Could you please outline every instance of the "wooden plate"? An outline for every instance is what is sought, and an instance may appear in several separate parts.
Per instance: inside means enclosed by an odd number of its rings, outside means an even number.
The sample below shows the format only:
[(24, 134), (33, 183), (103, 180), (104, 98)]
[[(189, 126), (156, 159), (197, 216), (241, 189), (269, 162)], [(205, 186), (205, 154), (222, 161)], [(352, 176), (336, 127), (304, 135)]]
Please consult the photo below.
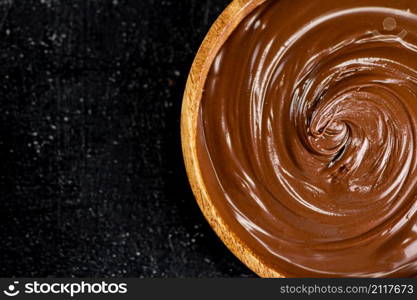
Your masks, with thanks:
[(230, 230), (228, 226), (220, 216), (211, 199), (203, 180), (197, 156), (197, 125), (198, 113), (202, 96), (203, 89), (209, 70), (216, 55), (223, 44), (243, 18), (266, 0), (234, 0), (224, 11), (216, 21), (205, 38), (196, 56), (189, 75), (184, 95), (181, 117), (181, 133), (183, 153), (188, 176), (195, 197), (204, 215), (214, 230), (224, 243), (240, 260), (261, 277), (284, 277), (284, 276), (264, 263), (235, 233)]

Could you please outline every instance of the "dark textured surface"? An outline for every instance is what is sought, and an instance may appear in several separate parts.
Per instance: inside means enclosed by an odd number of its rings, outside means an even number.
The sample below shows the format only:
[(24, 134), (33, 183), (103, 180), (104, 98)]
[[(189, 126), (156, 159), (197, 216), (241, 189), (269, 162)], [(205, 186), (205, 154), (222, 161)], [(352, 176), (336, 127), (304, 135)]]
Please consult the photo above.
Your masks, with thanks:
[(182, 94), (187, 74), (196, 51), (210, 25), (229, 1), (223, 0), (77, 0), (0, 0), (0, 126), (0, 152), (2, 159), (0, 167), (1, 218), (0, 241), (0, 276), (66, 276), (203, 277), (254, 276), (221, 243), (205, 221), (190, 192), (182, 161), (179, 133), (179, 120)]

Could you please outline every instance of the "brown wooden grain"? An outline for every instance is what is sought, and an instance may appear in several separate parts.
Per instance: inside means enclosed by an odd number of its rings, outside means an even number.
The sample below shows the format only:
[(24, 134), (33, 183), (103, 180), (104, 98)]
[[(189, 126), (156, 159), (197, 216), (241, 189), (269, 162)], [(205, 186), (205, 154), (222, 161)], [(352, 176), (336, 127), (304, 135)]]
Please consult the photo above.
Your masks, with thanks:
[(184, 95), (183, 102), (181, 120), (181, 131), (183, 154), (189, 180), (196, 199), (204, 215), (214, 230), (224, 243), (240, 260), (261, 277), (284, 277), (284, 276), (264, 263), (256, 254), (252, 252), (238, 236), (233, 232), (229, 228), (219, 214), (211, 199), (203, 180), (197, 156), (196, 144), (197, 140), (197, 123), (198, 113), (204, 85), (206, 79), (211, 65), (217, 53), (227, 38), (243, 18), (249, 14), (252, 10), (267, 0), (234, 0), (224, 11), (212, 26), (201, 46), (196, 56), (189, 75)]

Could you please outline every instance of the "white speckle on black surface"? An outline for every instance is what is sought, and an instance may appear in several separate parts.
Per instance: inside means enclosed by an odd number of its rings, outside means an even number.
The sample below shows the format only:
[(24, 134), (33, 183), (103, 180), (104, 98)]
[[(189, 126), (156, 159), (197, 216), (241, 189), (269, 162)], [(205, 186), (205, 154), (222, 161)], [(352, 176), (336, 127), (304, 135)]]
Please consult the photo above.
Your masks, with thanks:
[(184, 169), (180, 145), (179, 126), (183, 89), (193, 58), (210, 25), (229, 1), (223, 0), (103, 0), (28, 0), (22, 1), (0, 0), (0, 97), (0, 151), (2, 162), (0, 168), (1, 218), (0, 241), (0, 273), (2, 277), (16, 276), (33, 277), (54, 276), (77, 277), (245, 277), (254, 275), (232, 255), (215, 235), (204, 219), (191, 193)]

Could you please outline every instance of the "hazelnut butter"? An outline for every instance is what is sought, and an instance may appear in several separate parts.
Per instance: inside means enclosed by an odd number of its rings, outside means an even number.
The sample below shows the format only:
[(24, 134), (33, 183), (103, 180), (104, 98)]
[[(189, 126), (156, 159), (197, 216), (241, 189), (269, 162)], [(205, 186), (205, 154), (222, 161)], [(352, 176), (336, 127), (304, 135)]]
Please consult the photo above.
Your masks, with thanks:
[(286, 277), (417, 277), (417, 2), (413, 0), (268, 0), (254, 8), (236, 27), (216, 54), (204, 86), (197, 126), (197, 152), (204, 183), (215, 207), (230, 230), (264, 263)]

